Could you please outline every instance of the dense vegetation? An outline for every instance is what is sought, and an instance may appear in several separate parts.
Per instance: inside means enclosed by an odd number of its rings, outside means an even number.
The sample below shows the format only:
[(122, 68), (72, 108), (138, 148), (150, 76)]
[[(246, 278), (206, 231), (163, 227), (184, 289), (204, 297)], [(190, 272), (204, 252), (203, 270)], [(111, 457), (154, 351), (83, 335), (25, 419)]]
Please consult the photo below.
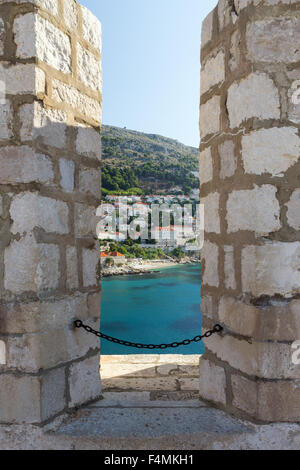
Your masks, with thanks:
[(199, 179), (194, 176), (192, 172), (198, 172), (198, 153), (197, 149), (185, 146), (174, 140), (155, 135), (150, 135), (109, 126), (103, 126), (102, 133), (102, 155), (103, 159), (102, 174), (102, 182), (103, 194), (114, 194), (127, 195), (131, 194), (156, 193), (163, 194), (175, 187), (180, 187), (184, 193), (188, 193), (194, 188), (199, 188)]

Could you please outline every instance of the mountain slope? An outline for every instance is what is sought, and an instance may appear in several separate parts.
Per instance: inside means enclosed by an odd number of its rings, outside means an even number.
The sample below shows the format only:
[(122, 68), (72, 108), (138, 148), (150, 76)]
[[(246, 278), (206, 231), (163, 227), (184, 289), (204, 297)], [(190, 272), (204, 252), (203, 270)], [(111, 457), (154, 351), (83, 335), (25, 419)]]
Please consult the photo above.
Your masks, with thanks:
[(111, 126), (102, 126), (102, 157), (103, 161), (102, 174), (102, 186), (104, 194), (112, 193), (119, 194), (132, 194), (153, 193), (164, 194), (171, 190), (188, 192), (199, 187), (199, 181), (197, 177), (198, 167), (198, 149), (186, 146), (174, 140), (159, 135), (143, 133)]

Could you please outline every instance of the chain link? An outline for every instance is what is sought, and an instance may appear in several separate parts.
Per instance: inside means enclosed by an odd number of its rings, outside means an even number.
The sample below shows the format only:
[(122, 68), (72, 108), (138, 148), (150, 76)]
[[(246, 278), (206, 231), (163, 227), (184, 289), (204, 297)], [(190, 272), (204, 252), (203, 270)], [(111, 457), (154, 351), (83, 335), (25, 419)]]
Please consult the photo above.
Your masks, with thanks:
[(145, 344), (135, 343), (127, 341), (114, 338), (110, 336), (104, 334), (93, 329), (89, 326), (84, 324), (81, 320), (76, 320), (73, 325), (77, 328), (83, 328), (87, 332), (93, 334), (98, 337), (106, 340), (113, 343), (118, 344), (129, 347), (140, 349), (146, 349), (153, 350), (157, 349), (162, 350), (170, 348), (177, 348), (181, 346), (185, 346), (189, 345), (194, 342), (199, 342), (205, 338), (210, 338), (214, 334), (223, 332), (223, 327), (217, 323), (213, 328), (214, 329), (207, 331), (204, 335), (199, 335), (192, 339), (187, 339), (180, 342), (176, 342), (168, 344), (161, 344), (157, 345), (151, 344)]

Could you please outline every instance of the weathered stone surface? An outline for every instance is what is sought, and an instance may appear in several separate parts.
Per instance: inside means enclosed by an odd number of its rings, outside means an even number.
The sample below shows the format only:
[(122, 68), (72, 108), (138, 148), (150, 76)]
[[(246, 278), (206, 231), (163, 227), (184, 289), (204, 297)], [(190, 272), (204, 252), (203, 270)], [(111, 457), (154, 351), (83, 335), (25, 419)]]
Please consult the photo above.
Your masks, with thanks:
[(67, 288), (71, 290), (73, 289), (77, 289), (78, 287), (78, 266), (77, 255), (77, 251), (75, 247), (67, 247), (66, 253), (67, 269)]
[(275, 18), (258, 21), (249, 24), (247, 28), (247, 42), (249, 58), (254, 61), (270, 62), (275, 63), (282, 62), (289, 63), (298, 62), (300, 59), (300, 51), (297, 45), (300, 41), (300, 19), (296, 17), (282, 17), (280, 18)]
[(203, 184), (212, 180), (213, 176), (213, 164), (212, 159), (211, 150), (209, 147), (200, 153), (199, 167), (200, 179), (200, 184)]
[(204, 47), (212, 38), (213, 27), (213, 23), (214, 11), (213, 11), (209, 13), (202, 23), (201, 40), (201, 46)]
[(206, 400), (211, 401), (217, 402), (222, 404), (226, 404), (226, 379), (224, 369), (216, 365), (208, 360), (202, 359), (200, 361), (200, 379), (199, 383), (200, 387), (200, 397)]
[(224, 269), (225, 285), (227, 289), (236, 289), (235, 268), (234, 250), (233, 246), (224, 246), (224, 257), (225, 255), (224, 264)]
[(267, 173), (273, 176), (284, 177), (284, 172), (294, 165), (299, 159), (300, 140), (297, 128), (287, 127), (281, 128), (263, 129), (255, 131), (247, 135), (242, 138), (242, 157), (246, 173), (249, 173), (261, 175)]
[(204, 104), (200, 106), (200, 130), (201, 138), (204, 139), (207, 135), (216, 133), (220, 131), (220, 96), (215, 96)]
[(278, 200), (276, 199), (277, 187), (269, 185), (263, 185), (260, 187), (256, 186), (251, 190), (244, 190), (234, 191), (229, 194), (227, 204), (227, 220), (229, 233), (236, 232), (240, 230), (247, 230), (255, 232), (258, 235), (265, 235), (279, 230), (281, 226), (280, 219), (280, 208)]
[(17, 377), (19, 376), (0, 374), (0, 402), (6, 406), (0, 406), (0, 422), (12, 424), (15, 423), (39, 423), (41, 418), (40, 411), (40, 406), (35, 405), (40, 402), (40, 383), (38, 377), (24, 376)]
[[(156, 372), (155, 367), (150, 367), (152, 366), (148, 364), (138, 363), (131, 364), (131, 363), (126, 364), (121, 362), (121, 364), (106, 362), (101, 363), (100, 374), (102, 380), (106, 379), (115, 378), (120, 377), (118, 378), (123, 378), (123, 377), (127, 379), (131, 377), (156, 377)], [(168, 375), (167, 373), (163, 375)]]
[(243, 377), (234, 374), (231, 378), (232, 389), (233, 395), (233, 405), (239, 409), (247, 413), (252, 416), (257, 416), (258, 400), (258, 396), (257, 383), (249, 380)]
[(3, 217), (4, 213), (3, 198), (4, 197), (0, 196), (0, 217)]
[(199, 391), (199, 378), (181, 378), (177, 381), (179, 381), (180, 390), (187, 391)]
[(77, 132), (76, 147), (76, 151), (81, 155), (91, 158), (101, 159), (101, 137), (100, 132), (91, 127), (85, 126), (79, 126)]
[(287, 218), (289, 226), (295, 229), (296, 230), (300, 230), (300, 190), (295, 190), (292, 194), (290, 199), (288, 203), (286, 204), (287, 208)]
[(69, 37), (48, 21), (36, 14), (32, 13), (28, 13), (17, 17), (14, 22), (14, 31), (15, 41), (17, 45), (17, 57), (24, 59), (36, 57), (47, 64), (63, 73), (71, 73), (71, 45)]
[(96, 208), (82, 204), (75, 204), (75, 231), (76, 237), (82, 238), (89, 237), (94, 237), (96, 233)]
[[(25, 303), (18, 303), (12, 302), (0, 307), (1, 316), (6, 314), (6, 323), (1, 325), (1, 333), (5, 334), (18, 335), (41, 332), (44, 331), (49, 335), (49, 331), (60, 330), (65, 328), (71, 324), (74, 318), (79, 318), (86, 320), (92, 316), (88, 313), (86, 294), (81, 294), (77, 293), (60, 299), (54, 299)], [(100, 302), (97, 307), (100, 308)], [(97, 316), (92, 314), (93, 317)]]
[(300, 378), (300, 372), (299, 367), (292, 364), (291, 359), (291, 345), (271, 342), (259, 342), (253, 341), (249, 342), (245, 340), (235, 338), (228, 334), (222, 337), (216, 336), (211, 337), (207, 349), (215, 354), (221, 360), (229, 364), (234, 368), (242, 372), (251, 376), (269, 379), (275, 379)]
[(100, 174), (99, 169), (89, 168), (83, 168), (80, 170), (79, 177), (79, 190), (84, 193), (89, 194), (96, 197), (96, 198), (100, 198), (101, 193), (100, 180)]
[(4, 341), (0, 340), (0, 366), (2, 365), (6, 365), (7, 360), (6, 359), (6, 345)]
[(19, 114), (22, 123), (20, 131), (21, 140), (24, 142), (31, 142), (31, 141), (39, 138), (44, 144), (54, 147), (62, 149), (66, 147), (66, 113), (62, 111), (49, 108), (44, 108), (40, 103), (36, 102), (34, 103), (21, 106)]
[(14, 197), (11, 204), (10, 213), (13, 222), (11, 230), (14, 234), (27, 232), (31, 232), (35, 227), (39, 227), (48, 232), (54, 232), (60, 234), (66, 234), (69, 232), (68, 221), (68, 208), (67, 203), (50, 198), (41, 196), (37, 193), (26, 192), (24, 193), (20, 193)]
[(88, 401), (94, 400), (101, 396), (101, 387), (99, 369), (99, 356), (96, 355), (77, 363), (72, 364), (69, 371), (69, 389), (70, 397), (69, 406), (72, 407), (78, 406)]
[(209, 194), (206, 198), (201, 198), (201, 204), (204, 204), (205, 217), (204, 221), (205, 231), (209, 233), (212, 232), (216, 233), (220, 233), (220, 224), (219, 205), (219, 201), (220, 197), (218, 192)]
[(12, 130), (13, 118), (11, 108), (9, 102), (5, 102), (7, 103), (2, 105), (0, 101), (0, 139), (7, 140), (11, 138), (13, 134)]
[(33, 3), (43, 8), (49, 12), (53, 15), (57, 15), (58, 13), (58, 0), (31, 0), (30, 3)]
[(74, 0), (64, 0), (63, 4), (64, 10), (64, 19), (67, 26), (71, 31), (76, 31), (78, 27), (78, 10), (77, 6), (78, 6), (77, 2)]
[(247, 292), (256, 297), (263, 295), (274, 295), (279, 294), (285, 297), (290, 297), (299, 293), (300, 277), (300, 242), (289, 243), (270, 242), (262, 246), (248, 246), (242, 250), (242, 279), (243, 291)]
[(43, 93), (45, 90), (45, 75), (43, 71), (38, 67), (34, 64), (15, 64), (13, 65), (7, 62), (3, 62), (5, 63), (0, 64), (0, 79), (4, 81), (5, 85), (6, 93), (15, 95), (18, 94), (31, 94), (35, 95), (39, 93)]
[[(20, 294), (23, 292), (34, 291), (34, 292), (47, 289), (56, 289), (58, 286), (59, 278), (58, 274), (59, 270), (59, 248), (55, 245), (45, 245), (43, 244), (37, 245), (32, 234), (28, 234), (19, 241), (15, 240), (5, 250), (4, 261), (5, 259), (5, 272), (4, 283), (6, 289), (16, 294)], [(14, 267), (18, 266), (17, 271)]]
[(97, 285), (99, 281), (97, 279), (97, 272), (99, 261), (99, 250), (95, 249), (83, 249), (82, 255), (83, 275), (83, 283), (84, 287), (89, 287)]
[(231, 71), (233, 71), (239, 66), (241, 53), (241, 36), (239, 31), (235, 31), (232, 35), (231, 40), (230, 56), (229, 60), (229, 64)]
[(65, 103), (75, 110), (86, 116), (90, 119), (92, 119), (100, 124), (102, 114), (101, 107), (100, 103), (96, 100), (82, 93), (75, 88), (70, 85), (65, 84), (57, 79), (53, 79), (53, 91), (52, 96), (54, 100), (58, 103)]
[(279, 94), (273, 81), (265, 73), (252, 73), (245, 79), (239, 82), (236, 82), (231, 85), (228, 91), (227, 109), (228, 109), (230, 124), (231, 128), (236, 128), (245, 120), (255, 117), (259, 119), (280, 119), (280, 107)]
[(291, 82), (291, 85), (288, 91), (288, 119), (296, 124), (300, 124), (300, 69), (298, 68), (293, 70), (286, 73)]
[(82, 21), (83, 35), (84, 39), (88, 42), (94, 47), (100, 51), (102, 46), (101, 37), (101, 32), (102, 30), (100, 21), (85, 7), (81, 6), (82, 10)]
[(218, 262), (219, 254), (219, 250), (218, 246), (208, 241), (205, 241), (204, 246), (201, 252), (202, 262), (204, 261), (205, 267), (203, 278), (203, 283), (208, 285), (218, 287), (219, 285), (219, 277), (218, 270), (219, 260)]
[(232, 297), (222, 297), (219, 304), (218, 315), (220, 320), (227, 328), (231, 329), (234, 333), (250, 337), (254, 336), (257, 327), (260, 320), (260, 316), (264, 315), (256, 307), (247, 304), (241, 301), (237, 300)]
[(0, 55), (4, 54), (4, 48), (5, 30), (5, 24), (2, 18), (0, 16)]
[(71, 160), (64, 159), (60, 159), (59, 163), (60, 175), (60, 184), (63, 190), (67, 192), (72, 193), (74, 190), (74, 183), (75, 165), (73, 161)]
[(96, 91), (101, 90), (102, 86), (101, 72), (101, 68), (99, 60), (91, 53), (85, 49), (78, 43), (77, 49), (78, 69), (78, 75), (79, 79), (87, 86), (91, 88)]
[(25, 146), (15, 147), (11, 146), (9, 147), (2, 147), (0, 150), (0, 183), (5, 184), (27, 183), (34, 182), (51, 183), (53, 176), (53, 172), (51, 162), (45, 155), (35, 154), (32, 148)]
[(237, 166), (237, 159), (235, 153), (235, 146), (233, 141), (228, 140), (223, 143), (219, 146), (220, 164), (220, 176), (222, 179), (233, 176), (236, 170)]
[(128, 379), (123, 377), (121, 378), (117, 378), (107, 379), (103, 380), (102, 384), (103, 390), (122, 390), (131, 391), (129, 390), (138, 391), (173, 391), (177, 390), (177, 380), (175, 377), (135, 378), (130, 378)]
[(201, 93), (203, 94), (209, 90), (212, 87), (223, 83), (225, 79), (225, 54), (222, 49), (215, 54), (207, 59), (201, 71)]
[(62, 411), (66, 408), (66, 372), (64, 368), (59, 368), (61, 369), (56, 369), (49, 372), (44, 376), (42, 380), (41, 395), (42, 420), (45, 421), (56, 415)]
[(219, 0), (217, 9), (218, 11), (219, 26), (220, 30), (221, 30), (225, 27), (230, 24), (231, 20), (231, 17), (235, 22), (236, 18), (236, 13), (235, 15), (234, 11), (228, 1), (229, 0)]

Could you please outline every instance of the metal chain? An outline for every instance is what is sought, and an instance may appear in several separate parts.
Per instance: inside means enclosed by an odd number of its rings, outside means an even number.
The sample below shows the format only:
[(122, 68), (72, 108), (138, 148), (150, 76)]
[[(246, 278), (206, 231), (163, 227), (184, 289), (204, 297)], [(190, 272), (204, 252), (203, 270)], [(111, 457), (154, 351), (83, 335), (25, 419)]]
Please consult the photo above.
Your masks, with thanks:
[(223, 327), (217, 323), (212, 330), (207, 331), (205, 334), (197, 336), (191, 340), (189, 339), (184, 340), (181, 342), (176, 342), (169, 344), (161, 344), (157, 345), (151, 344), (143, 344), (135, 343), (114, 338), (106, 335), (102, 333), (95, 330), (89, 326), (84, 324), (81, 320), (76, 320), (73, 325), (77, 328), (82, 328), (89, 333), (96, 335), (98, 337), (106, 340), (113, 343), (135, 348), (140, 349), (148, 349), (152, 350), (156, 349), (160, 349), (162, 350), (170, 348), (176, 348), (181, 346), (185, 346), (189, 345), (194, 342), (200, 342), (202, 339), (211, 337), (214, 333), (220, 333), (223, 331)]

